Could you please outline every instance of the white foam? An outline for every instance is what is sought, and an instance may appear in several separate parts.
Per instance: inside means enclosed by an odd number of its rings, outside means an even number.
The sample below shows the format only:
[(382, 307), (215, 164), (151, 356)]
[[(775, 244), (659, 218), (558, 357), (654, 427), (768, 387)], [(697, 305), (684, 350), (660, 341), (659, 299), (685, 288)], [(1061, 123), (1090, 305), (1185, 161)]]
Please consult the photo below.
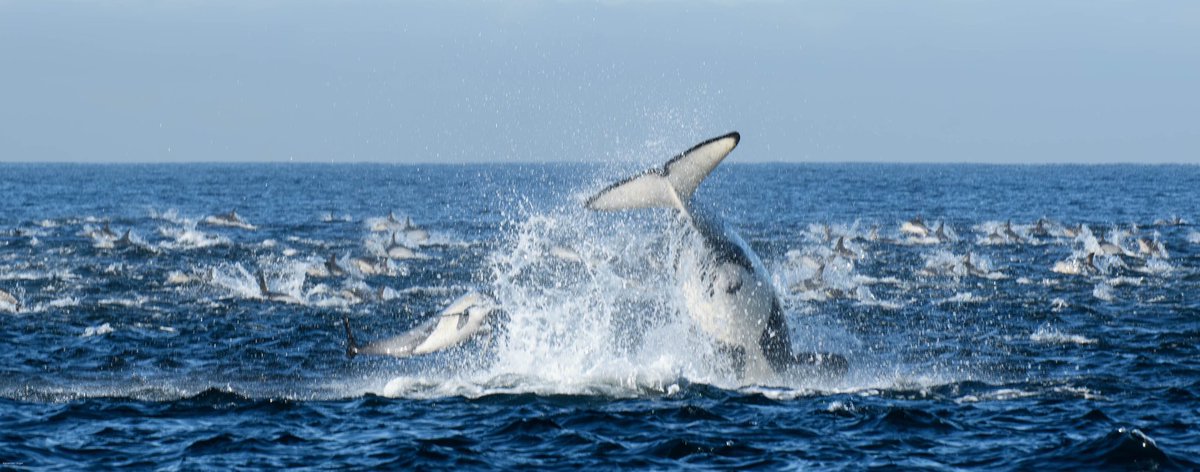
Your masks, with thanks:
[(194, 223), (178, 228), (164, 227), (159, 227), (159, 234), (173, 241), (161, 242), (160, 246), (166, 249), (194, 249), (205, 248), (220, 245), (228, 245), (232, 242), (227, 238), (217, 235), (210, 235), (196, 229)]
[(1093, 297), (1097, 298), (1097, 299), (1110, 302), (1114, 300), (1114, 296), (1112, 292), (1112, 286), (1102, 282), (1095, 285), (1092, 292)]
[(1095, 344), (1097, 340), (1080, 335), (1064, 333), (1056, 329), (1045, 326), (1041, 326), (1034, 332), (1030, 336), (1031, 341), (1038, 343), (1049, 344), (1069, 344), (1084, 345)]
[(99, 336), (111, 333), (114, 331), (109, 323), (105, 323), (99, 326), (87, 327), (81, 337), (86, 337)]
[(980, 303), (989, 299), (986, 297), (976, 295), (970, 292), (962, 292), (938, 301), (939, 304), (959, 304)]
[[(676, 259), (695, 257), (699, 235), (679, 224), (652, 219), (618, 219), (600, 230), (589, 216), (577, 214), (536, 215), (516, 224), (504, 247), (489, 254), (490, 286), (485, 290), (495, 298), (505, 318), (488, 336), (447, 357), (460, 356), (444, 362), (446, 367), (392, 377), (380, 387), (378, 378), (368, 381), (384, 395), (414, 397), (520, 392), (547, 394), (598, 394), (612, 396), (635, 396), (647, 393), (662, 394), (680, 390), (681, 381), (734, 389), (743, 386), (730, 361), (687, 313), (673, 267)], [(813, 379), (780, 379), (767, 383), (783, 385), (786, 391), (811, 391)], [(558, 246), (570, 246), (580, 262), (567, 263), (559, 258), (545, 256)], [(813, 320), (797, 319), (793, 323), (808, 331)]]

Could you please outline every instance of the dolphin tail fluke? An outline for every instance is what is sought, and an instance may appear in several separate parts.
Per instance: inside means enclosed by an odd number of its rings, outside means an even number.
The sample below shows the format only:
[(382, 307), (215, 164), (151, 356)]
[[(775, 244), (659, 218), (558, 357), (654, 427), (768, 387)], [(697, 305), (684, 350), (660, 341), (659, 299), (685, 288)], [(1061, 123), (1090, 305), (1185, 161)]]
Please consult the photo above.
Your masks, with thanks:
[(346, 352), (347, 358), (353, 359), (358, 354), (359, 348), (358, 344), (356, 342), (350, 326), (348, 316), (344, 315), (343, 318), (343, 325), (345, 329), (347, 337), (347, 347)]
[(613, 184), (589, 198), (585, 205), (588, 209), (606, 211), (646, 208), (673, 208), (687, 213), (687, 202), (700, 184), (711, 172), (738, 144), (740, 137), (737, 131), (703, 142), (668, 161), (662, 168), (653, 169)]

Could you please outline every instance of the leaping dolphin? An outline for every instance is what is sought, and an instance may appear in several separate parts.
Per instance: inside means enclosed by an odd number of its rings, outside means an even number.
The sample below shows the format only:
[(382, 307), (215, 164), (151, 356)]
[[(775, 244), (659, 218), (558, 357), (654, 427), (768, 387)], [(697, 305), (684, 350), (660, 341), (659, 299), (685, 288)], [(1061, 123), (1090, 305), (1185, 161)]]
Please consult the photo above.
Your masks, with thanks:
[(397, 357), (406, 357), (431, 353), (452, 347), (464, 341), (477, 332), (485, 320), (496, 308), (495, 302), (490, 298), (481, 294), (472, 292), (458, 298), (438, 314), (400, 335), (362, 345), (358, 344), (352, 332), (348, 317), (342, 317), (348, 340), (347, 356), (352, 358), (357, 355), (383, 355)]
[(766, 380), (777, 374), (796, 370), (842, 375), (849, 366), (845, 358), (837, 354), (792, 352), (787, 324), (780, 302), (759, 258), (735, 231), (715, 218), (697, 211), (689, 203), (695, 190), (710, 173), (740, 142), (740, 133), (733, 132), (700, 143), (670, 160), (661, 168), (655, 168), (613, 184), (587, 199), (585, 207), (592, 210), (613, 211), (646, 208), (665, 208), (677, 210), (682, 220), (696, 230), (703, 240), (703, 259), (697, 271), (680, 268), (679, 278), (689, 313), (699, 327), (732, 354), (734, 366), (746, 380)]
[(256, 275), (260, 291), (261, 296), (266, 299), (272, 301), (295, 304), (303, 304), (303, 302), (295, 297), (286, 293), (271, 291), (268, 286), (264, 275), (260, 270)]

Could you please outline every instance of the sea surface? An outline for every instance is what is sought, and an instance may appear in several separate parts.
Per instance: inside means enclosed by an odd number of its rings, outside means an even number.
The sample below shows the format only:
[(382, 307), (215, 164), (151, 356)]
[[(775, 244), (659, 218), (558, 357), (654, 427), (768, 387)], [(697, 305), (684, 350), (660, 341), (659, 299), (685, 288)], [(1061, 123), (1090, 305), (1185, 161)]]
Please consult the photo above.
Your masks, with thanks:
[[(1077, 166), (738, 164), (736, 151), (700, 188), (695, 203), (724, 218), (762, 258), (785, 309), (794, 350), (840, 353), (851, 363), (847, 374), (747, 383), (686, 311), (673, 259), (697, 251), (675, 213), (663, 210), (591, 214), (581, 204), (592, 192), (653, 163), (500, 165), (76, 165), (0, 164), (0, 291), (0, 378), (0, 469), (562, 469), (637, 468), (1163, 470), (1200, 468), (1200, 191), (1200, 166)], [(450, 350), (409, 358), (347, 356), (346, 320), (361, 341), (395, 336), (429, 318), (458, 297), (473, 292), (493, 298), (498, 309), (476, 336)], [(399, 258), (384, 257), (393, 237), (410, 252)], [(235, 210), (240, 224), (216, 218)], [(263, 296), (257, 274), (275, 295)], [(344, 274), (326, 270), (331, 257)]]

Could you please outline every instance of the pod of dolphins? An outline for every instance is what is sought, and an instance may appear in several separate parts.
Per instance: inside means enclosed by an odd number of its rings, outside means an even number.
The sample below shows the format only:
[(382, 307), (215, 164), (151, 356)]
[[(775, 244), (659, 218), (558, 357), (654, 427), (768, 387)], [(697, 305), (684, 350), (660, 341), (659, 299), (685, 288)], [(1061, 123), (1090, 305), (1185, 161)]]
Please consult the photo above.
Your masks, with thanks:
[[(677, 261), (673, 266), (687, 310), (697, 327), (709, 336), (744, 381), (751, 383), (768, 382), (780, 376), (841, 376), (849, 369), (849, 361), (839, 354), (826, 352), (795, 352), (787, 335), (790, 331), (775, 286), (760, 259), (731, 226), (692, 202), (692, 195), (710, 173), (736, 148), (742, 136), (735, 132), (701, 142), (658, 167), (618, 181), (592, 195), (583, 205), (593, 212), (615, 212), (654, 208), (668, 208), (680, 227), (699, 235), (694, 252), (700, 256), (694, 261)], [(1096, 236), (1086, 224), (1068, 226), (1043, 218), (1027, 225), (1015, 225), (1010, 221), (975, 226), (977, 245), (1072, 244), (1077, 247), (1072, 256), (1048, 269), (1059, 274), (1088, 276), (1102, 274), (1114, 268), (1142, 269), (1152, 261), (1170, 258), (1157, 232), (1145, 233), (1135, 225)], [(800, 256), (801, 265), (810, 269), (810, 275), (782, 288), (789, 292), (831, 298), (850, 297), (855, 295), (826, 281), (831, 266), (850, 264), (867, 256), (872, 245), (893, 244), (933, 246), (955, 244), (963, 239), (945, 220), (929, 226), (920, 216), (899, 224), (897, 237), (882, 236), (878, 225), (865, 232), (837, 230), (828, 225), (816, 225), (807, 235), (818, 242), (818, 248)], [(483, 329), (500, 307), (494, 299), (479, 292), (469, 292), (452, 301), (446, 308), (396, 336), (360, 344), (353, 332), (349, 317), (343, 317), (348, 356), (373, 355), (404, 357), (428, 354), (459, 345)], [(369, 231), (387, 237), (378, 255), (339, 260), (334, 254), (306, 268), (305, 276), (341, 278), (357, 273), (366, 276), (394, 273), (393, 261), (429, 258), (417, 249), (431, 240), (428, 231), (391, 213), (369, 224)], [(917, 275), (992, 278), (1005, 278), (986, 258), (969, 251), (963, 254), (930, 259)], [(127, 231), (119, 234), (107, 223), (85, 232), (97, 248), (136, 247), (155, 250)], [(272, 286), (262, 270), (253, 273), (260, 299), (278, 303), (305, 304), (306, 300)], [(232, 211), (203, 218), (202, 225), (254, 231), (258, 228)], [(351, 302), (385, 298), (384, 288), (373, 290), (361, 283), (335, 294)], [(20, 298), (11, 291), (0, 289), (0, 310), (19, 313), (25, 308)], [(214, 271), (193, 275), (173, 273), (167, 282), (174, 285), (215, 278)], [(582, 261), (582, 255), (567, 247), (554, 247), (548, 255), (567, 261)], [(1189, 223), (1178, 217), (1156, 221), (1155, 226), (1183, 226)], [(323, 221), (341, 221), (330, 212)]]

